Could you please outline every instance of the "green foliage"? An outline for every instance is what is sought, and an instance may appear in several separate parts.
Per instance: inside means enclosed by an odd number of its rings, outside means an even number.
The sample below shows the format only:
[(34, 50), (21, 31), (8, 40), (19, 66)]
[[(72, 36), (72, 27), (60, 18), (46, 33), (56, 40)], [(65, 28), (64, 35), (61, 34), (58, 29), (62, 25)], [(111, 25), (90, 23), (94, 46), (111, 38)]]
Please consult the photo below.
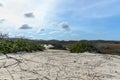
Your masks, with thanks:
[(0, 44), (0, 52), (5, 54), (6, 53), (11, 53), (12, 47), (11, 43), (10, 42), (6, 43), (6, 41), (1, 41)]
[(69, 51), (72, 53), (77, 53), (90, 52), (97, 52), (97, 50), (93, 45), (86, 43), (77, 43), (75, 44), (74, 44), (69, 47)]
[(14, 41), (4, 40), (0, 40), (0, 53), (6, 54), (7, 53), (14, 53), (22, 51), (28, 52), (37, 51), (43, 51), (45, 48), (39, 44), (31, 42), (21, 39)]

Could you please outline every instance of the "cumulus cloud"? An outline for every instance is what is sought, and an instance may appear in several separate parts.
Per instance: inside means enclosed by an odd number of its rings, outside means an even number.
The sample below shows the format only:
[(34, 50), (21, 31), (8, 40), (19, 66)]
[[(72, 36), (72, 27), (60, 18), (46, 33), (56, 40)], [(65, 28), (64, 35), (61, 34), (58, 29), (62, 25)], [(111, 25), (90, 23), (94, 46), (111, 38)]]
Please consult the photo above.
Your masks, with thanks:
[(61, 24), (60, 22), (60, 25), (62, 29), (67, 31), (71, 29), (70, 28), (69, 26), (66, 22), (62, 22)]
[(33, 13), (31, 12), (29, 13), (25, 13), (24, 16), (28, 18), (34, 18), (35, 17)]
[(0, 23), (3, 23), (5, 20), (6, 19), (0, 19)]
[(41, 28), (43, 29), (38, 30), (37, 33), (41, 33), (45, 31), (45, 29)]
[(40, 33), (41, 32), (45, 31), (45, 29), (40, 29)]
[(23, 24), (19, 29), (24, 29), (24, 30), (28, 29), (32, 29), (32, 27), (27, 24)]
[(3, 5), (4, 4), (0, 3), (0, 7), (3, 7)]
[[(55, 9), (57, 9), (59, 4), (60, 4), (59, 1), (60, 0), (38, 0), (40, 1), (36, 0), (0, 0), (0, 3), (2, 3), (4, 8), (0, 7), (0, 18), (2, 18), (6, 19), (6, 23), (1, 27), (6, 28), (12, 29), (10, 30), (12, 31), (14, 29), (19, 29), (20, 25), (24, 23), (30, 24), (34, 25), (34, 29), (35, 29), (37, 33), (38, 29), (43, 28), (45, 28), (46, 29), (50, 23), (52, 23), (56, 17), (57, 10)], [(27, 17), (25, 15), (26, 13)], [(29, 19), (31, 20), (28, 20)]]

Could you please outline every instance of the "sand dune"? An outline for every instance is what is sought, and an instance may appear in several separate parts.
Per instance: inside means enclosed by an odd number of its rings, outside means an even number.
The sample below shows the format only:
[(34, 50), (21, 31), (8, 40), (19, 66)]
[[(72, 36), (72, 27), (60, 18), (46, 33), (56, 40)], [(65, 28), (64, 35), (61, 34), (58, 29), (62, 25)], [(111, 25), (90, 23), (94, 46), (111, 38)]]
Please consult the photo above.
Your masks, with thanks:
[[(22, 54), (12, 55), (14, 54), (8, 55), (14, 57), (12, 58), (7, 58), (3, 55), (0, 56), (0, 80), (120, 80), (120, 56), (110, 55), (106, 55), (90, 53), (84, 53), (80, 54), (70, 53), (66, 51), (60, 50), (47, 50), (43, 52), (39, 52)], [(15, 58), (17, 59), (14, 59)]]

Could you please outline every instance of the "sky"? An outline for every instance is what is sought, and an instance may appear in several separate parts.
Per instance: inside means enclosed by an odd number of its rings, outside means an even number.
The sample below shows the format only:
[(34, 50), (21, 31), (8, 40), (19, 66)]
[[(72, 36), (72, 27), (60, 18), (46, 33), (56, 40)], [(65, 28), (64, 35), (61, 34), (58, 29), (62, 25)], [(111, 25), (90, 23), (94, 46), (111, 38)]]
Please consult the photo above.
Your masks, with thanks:
[(8, 33), (10, 37), (24, 37), (32, 39), (40, 39), (49, 40), (53, 39), (64, 40), (120, 40), (120, 0), (0, 0), (0, 33)]

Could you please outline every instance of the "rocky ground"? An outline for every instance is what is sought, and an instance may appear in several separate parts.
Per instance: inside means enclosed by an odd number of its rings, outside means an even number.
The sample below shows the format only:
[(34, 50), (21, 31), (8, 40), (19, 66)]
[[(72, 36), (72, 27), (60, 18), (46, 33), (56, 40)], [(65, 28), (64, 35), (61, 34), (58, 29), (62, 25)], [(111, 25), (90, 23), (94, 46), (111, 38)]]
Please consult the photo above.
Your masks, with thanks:
[(120, 56), (111, 55), (107, 55), (91, 53), (84, 53), (80, 54), (74, 53), (69, 53), (68, 51), (60, 50), (47, 50), (43, 52), (28, 53), (24, 54), (20, 54), (14, 55), (16, 54), (10, 54), (11, 57), (7, 58), (3, 55), (0, 56), (0, 80), (120, 80)]

